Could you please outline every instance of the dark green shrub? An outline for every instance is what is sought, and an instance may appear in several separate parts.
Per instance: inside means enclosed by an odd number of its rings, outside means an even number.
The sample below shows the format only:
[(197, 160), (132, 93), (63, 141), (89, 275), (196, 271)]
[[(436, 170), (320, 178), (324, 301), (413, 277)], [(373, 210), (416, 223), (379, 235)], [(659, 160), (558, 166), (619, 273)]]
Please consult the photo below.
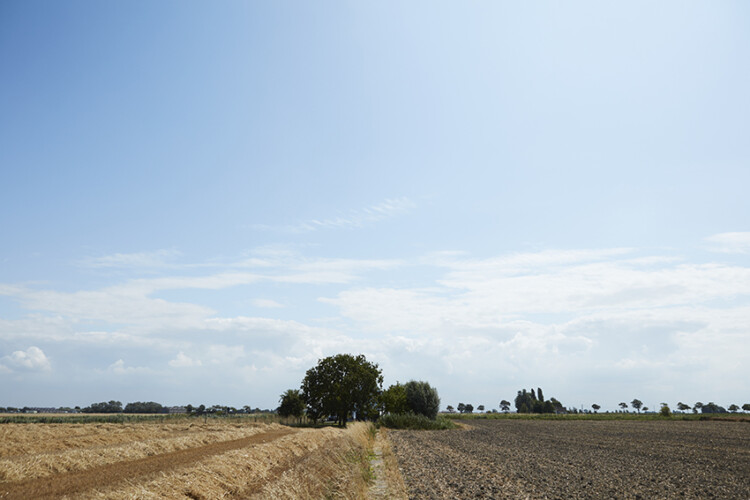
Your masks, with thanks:
[(406, 413), (409, 411), (409, 407), (407, 403), (407, 399), (405, 386), (398, 383), (396, 383), (383, 392), (380, 397), (381, 406), (384, 412), (395, 414)]
[(421, 430), (442, 430), (455, 428), (455, 424), (450, 420), (442, 416), (435, 419), (431, 419), (425, 416), (412, 413), (404, 414), (389, 414), (382, 416), (378, 422), (379, 425), (392, 429)]
[(439, 411), (440, 401), (437, 390), (431, 387), (429, 383), (422, 381), (410, 381), (405, 384), (406, 400), (409, 409), (416, 414), (421, 415), (433, 420), (436, 418)]

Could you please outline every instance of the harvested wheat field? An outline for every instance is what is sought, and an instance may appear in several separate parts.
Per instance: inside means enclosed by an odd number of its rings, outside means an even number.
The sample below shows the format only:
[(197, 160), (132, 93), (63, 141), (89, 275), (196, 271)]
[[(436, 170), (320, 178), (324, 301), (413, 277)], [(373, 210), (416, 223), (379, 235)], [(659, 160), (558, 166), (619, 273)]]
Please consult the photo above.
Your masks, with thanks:
[(407, 486), (409, 497), (415, 499), (514, 498), (566, 499), (571, 498), (699, 498), (750, 499), (750, 425), (744, 422), (652, 421), (555, 421), (533, 420), (473, 420), (467, 429), (444, 431), (390, 431), (389, 435)]
[(255, 424), (232, 421), (182, 421), (174, 423), (91, 424), (7, 424), (0, 426), (0, 499), (93, 498), (121, 499), (144, 498), (206, 499), (227, 498), (362, 498), (367, 487), (369, 465), (367, 455), (372, 436), (368, 425), (355, 423), (348, 428), (296, 429), (274, 424)]

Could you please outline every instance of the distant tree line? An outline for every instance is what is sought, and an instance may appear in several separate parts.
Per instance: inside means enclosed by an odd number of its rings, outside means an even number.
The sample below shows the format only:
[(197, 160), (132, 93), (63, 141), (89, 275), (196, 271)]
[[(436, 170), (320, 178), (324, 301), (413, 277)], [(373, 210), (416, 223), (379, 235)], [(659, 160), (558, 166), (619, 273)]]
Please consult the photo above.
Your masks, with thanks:
[[(541, 388), (528, 390), (524, 389), (519, 390), (514, 401), (517, 413), (591, 413), (598, 413), (602, 406), (594, 402), (591, 406), (592, 410), (572, 408), (565, 408), (556, 398), (545, 399)], [(750, 412), (750, 403), (746, 403), (741, 406), (732, 404), (725, 408), (712, 402), (706, 403), (698, 402), (691, 406), (679, 401), (675, 408), (680, 412), (693, 411), (691, 412), (708, 414), (717, 413), (735, 413), (739, 411)], [(621, 412), (628, 412), (631, 407), (639, 413), (644, 412), (649, 412), (649, 408), (640, 400), (636, 398), (629, 403), (625, 402), (618, 403)], [(450, 413), (474, 413), (474, 405), (461, 402), (455, 407), (449, 404), (445, 410)], [(667, 403), (661, 403), (658, 412), (663, 415), (671, 415), (672, 411)], [(509, 412), (511, 403), (503, 399), (498, 405), (501, 412)], [(484, 412), (484, 405), (478, 405), (477, 410)], [(495, 414), (497, 409), (493, 409), (488, 411)]]
[(83, 413), (123, 413), (123, 407), (121, 402), (112, 400), (108, 402), (94, 403), (89, 406), (82, 409)]
[[(115, 413), (138, 414), (165, 414), (170, 412), (170, 407), (153, 401), (147, 402), (134, 402), (126, 404), (124, 408), (121, 401), (114, 401), (95, 403), (81, 409), (77, 407), (82, 413)], [(222, 415), (243, 414), (266, 413), (272, 413), (272, 410), (267, 409), (253, 408), (247, 405), (239, 409), (231, 406), (219, 405), (215, 405), (207, 407), (203, 404), (196, 406), (189, 404), (184, 407), (184, 413), (195, 415)]]

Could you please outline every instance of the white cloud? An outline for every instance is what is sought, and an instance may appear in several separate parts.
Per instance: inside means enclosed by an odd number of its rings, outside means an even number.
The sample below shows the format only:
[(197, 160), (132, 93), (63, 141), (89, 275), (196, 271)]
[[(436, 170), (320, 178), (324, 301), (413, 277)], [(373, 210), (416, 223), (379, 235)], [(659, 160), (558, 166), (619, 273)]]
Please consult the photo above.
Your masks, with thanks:
[(191, 358), (180, 351), (177, 355), (175, 359), (169, 361), (169, 366), (176, 368), (192, 367), (201, 366), (202, 364), (201, 360)]
[[(339, 307), (342, 315), (352, 319), (364, 328), (379, 331), (424, 331), (496, 328), (515, 319), (554, 314), (570, 317), (580, 317), (604, 311), (611, 314), (634, 309), (650, 310), (706, 303), (717, 300), (733, 300), (750, 294), (750, 269), (744, 267), (709, 264), (664, 263), (656, 267), (653, 259), (615, 259), (601, 260), (604, 254), (599, 253), (556, 256), (546, 253), (542, 256), (535, 254), (505, 259), (450, 261), (448, 271), (435, 287), (423, 288), (358, 288), (343, 290), (335, 298), (322, 298), (323, 302)], [(534, 269), (527, 267), (527, 262), (536, 262)]]
[(261, 308), (280, 308), (285, 307), (280, 303), (271, 299), (267, 299), (257, 298), (259, 299), (254, 299), (250, 302), (254, 307)]
[(47, 371), (51, 369), (51, 365), (49, 360), (41, 349), (35, 346), (32, 346), (24, 351), (15, 351), (11, 354), (0, 359), (4, 367), (9, 371), (25, 370), (32, 371)]
[[(212, 370), (169, 370), (165, 368), (221, 366), (222, 377), (231, 377), (260, 395), (267, 393), (275, 404), (279, 387), (267, 388), (270, 373), (284, 373), (273, 380), (291, 388), (318, 359), (339, 352), (362, 353), (382, 366), (388, 383), (417, 377), (436, 382), (448, 398), (456, 398), (479, 378), (499, 381), (502, 397), (512, 399), (513, 391), (530, 384), (561, 387), (551, 395), (579, 397), (570, 387), (585, 387), (589, 392), (608, 391), (607, 383), (624, 392), (637, 384), (647, 394), (683, 387), (737, 389), (737, 382), (750, 376), (746, 363), (750, 318), (750, 267), (691, 261), (669, 255), (646, 255), (633, 249), (586, 249), (509, 254), (480, 259), (461, 252), (434, 253), (416, 260), (309, 258), (294, 252), (277, 250), (253, 254), (263, 263), (233, 262), (207, 276), (166, 276), (154, 279), (134, 279), (95, 290), (68, 292), (7, 284), (0, 290), (35, 312), (15, 320), (0, 319), (0, 340), (10, 343), (45, 338), (45, 349), (58, 360), (57, 346), (75, 345), (77, 349), (117, 353), (108, 370), (99, 373), (102, 380), (128, 374), (149, 377), (160, 373), (165, 387), (189, 376), (213, 377)], [(221, 298), (242, 304), (269, 291), (293, 297), (294, 309), (262, 297), (250, 302), (265, 309), (263, 317), (240, 316), (205, 307), (204, 295), (223, 289)], [(150, 368), (126, 365), (124, 359), (148, 359)], [(0, 371), (20, 370), (6, 357), (0, 360)], [(387, 275), (386, 285), (377, 285), (378, 272)], [(164, 297), (180, 297), (181, 303), (154, 296), (164, 290)], [(94, 370), (78, 364), (70, 370)], [(237, 295), (227, 289), (244, 286)], [(323, 313), (314, 306), (326, 303)], [(314, 295), (325, 289), (325, 298)], [(242, 271), (253, 265), (253, 273)]]
[(119, 359), (109, 366), (107, 370), (112, 373), (119, 375), (146, 374), (152, 374), (156, 372), (148, 367), (138, 367), (126, 366), (123, 359)]
[(449, 391), (459, 394), (477, 378), (500, 379), (515, 385), (530, 379), (568, 389), (570, 397), (582, 397), (567, 387), (585, 387), (589, 392), (606, 391), (605, 384), (621, 384), (623, 392), (635, 383), (643, 387), (644, 395), (667, 390), (655, 380), (670, 382), (675, 387), (735, 386), (750, 373), (741, 360), (747, 358), (750, 335), (745, 328), (750, 322), (750, 268), (711, 263), (687, 263), (682, 259), (669, 256), (633, 256), (634, 251), (616, 250), (523, 254), (476, 260), (460, 253), (433, 255), (426, 259), (446, 272), (430, 286), (348, 288), (320, 301), (338, 307), (341, 315), (352, 320), (351, 331), (359, 331), (383, 338), (378, 349), (395, 374), (424, 371)]
[(82, 291), (69, 293), (50, 290), (23, 289), (17, 296), (27, 309), (47, 312), (79, 321), (84, 320), (102, 321), (117, 324), (123, 323), (156, 326), (170, 326), (175, 327), (192, 325), (215, 312), (211, 309), (196, 304), (172, 302), (161, 299), (151, 298), (139, 287), (126, 284), (92, 291)]
[(245, 349), (243, 345), (228, 346), (226, 345), (210, 345), (207, 350), (206, 357), (211, 364), (220, 365), (227, 365), (232, 364), (241, 358), (245, 357)]
[(750, 254), (750, 232), (729, 232), (713, 235), (705, 239), (708, 244), (708, 249), (715, 252), (724, 253)]

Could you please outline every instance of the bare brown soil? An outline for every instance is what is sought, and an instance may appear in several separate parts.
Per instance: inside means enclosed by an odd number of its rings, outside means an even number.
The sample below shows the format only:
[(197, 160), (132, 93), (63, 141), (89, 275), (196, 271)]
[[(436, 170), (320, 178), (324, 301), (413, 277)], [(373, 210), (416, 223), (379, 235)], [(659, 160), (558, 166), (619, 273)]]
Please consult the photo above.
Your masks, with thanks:
[(0, 496), (3, 500), (32, 498), (37, 499), (57, 498), (78, 493), (85, 490), (104, 485), (110, 486), (122, 481), (135, 479), (160, 473), (190, 464), (233, 450), (270, 442), (293, 432), (289, 429), (275, 429), (243, 438), (220, 442), (139, 459), (101, 466), (79, 471), (75, 471), (19, 481), (0, 483)]
[(474, 420), (467, 430), (435, 431), (390, 431), (389, 435), (411, 498), (415, 499), (510, 498), (634, 498), (709, 498), (750, 499), (750, 425), (740, 422), (479, 420)]

